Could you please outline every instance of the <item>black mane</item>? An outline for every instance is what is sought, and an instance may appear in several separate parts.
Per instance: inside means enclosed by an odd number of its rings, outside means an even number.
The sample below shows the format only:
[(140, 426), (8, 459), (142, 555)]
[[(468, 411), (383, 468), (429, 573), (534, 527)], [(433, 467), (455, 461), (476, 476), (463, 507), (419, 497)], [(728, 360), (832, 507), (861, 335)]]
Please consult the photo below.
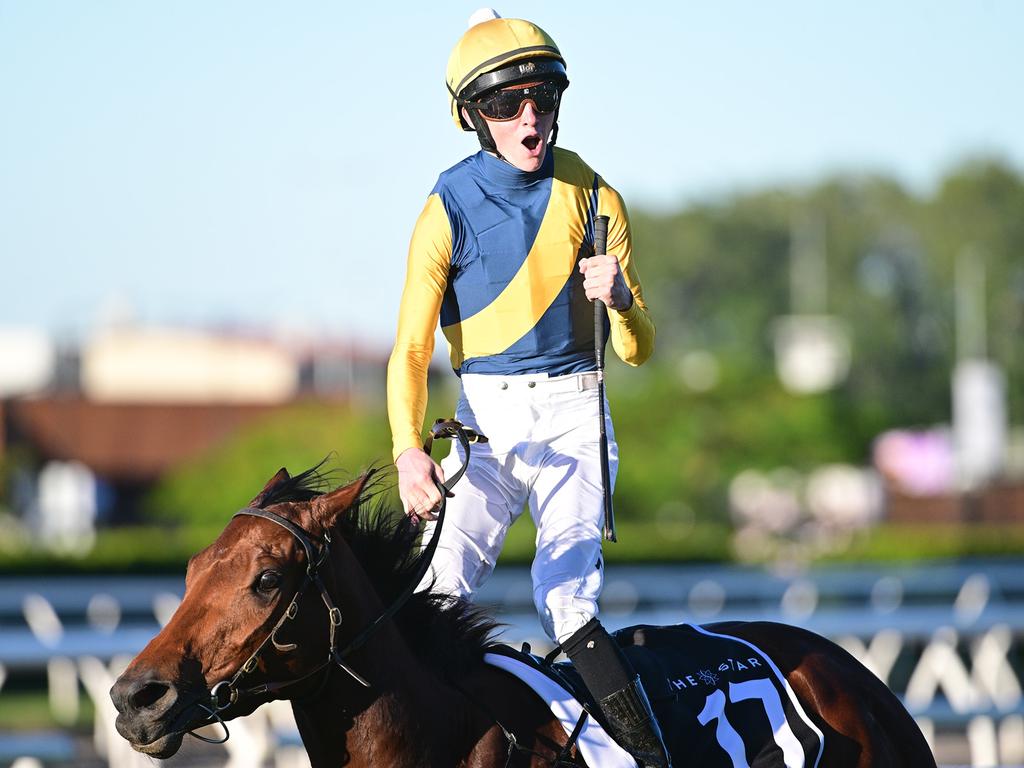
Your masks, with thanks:
[(322, 471), (329, 457), (326, 457), (316, 465), (296, 475), (278, 482), (269, 489), (257, 497), (259, 507), (265, 508), (274, 504), (289, 502), (305, 502), (324, 494), (333, 480), (333, 473)]
[[(367, 473), (363, 489), (350, 511), (340, 516), (332, 534), (343, 536), (372, 583), (382, 603), (387, 606), (400, 596), (419, 571), (424, 556), (420, 541), (421, 530), (388, 498), (391, 485), (387, 472), (372, 467)], [(402, 635), (416, 639), (408, 645), (421, 661), (440, 671), (448, 679), (456, 679), (481, 662), (483, 654), (494, 642), (492, 636), (501, 625), (482, 609), (464, 600), (428, 591), (414, 593), (395, 617)], [(326, 459), (315, 466), (274, 486), (260, 502), (263, 507), (287, 501), (308, 501), (325, 493), (335, 480), (330, 473), (322, 471)]]

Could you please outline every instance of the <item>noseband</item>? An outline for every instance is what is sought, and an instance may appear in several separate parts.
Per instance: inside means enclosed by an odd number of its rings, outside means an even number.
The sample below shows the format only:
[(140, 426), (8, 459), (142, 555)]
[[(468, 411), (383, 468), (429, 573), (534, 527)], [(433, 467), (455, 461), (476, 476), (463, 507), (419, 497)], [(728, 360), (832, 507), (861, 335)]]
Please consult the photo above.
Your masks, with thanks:
[[(424, 446), (428, 454), (434, 439), (458, 439), (464, 450), (463, 466), (445, 483), (436, 482), (441, 495), (433, 535), (422, 553), (416, 573), (399, 596), (342, 649), (337, 648), (337, 631), (342, 623), (342, 612), (335, 605), (320, 575), (321, 568), (329, 563), (331, 538), (326, 532), (321, 540), (285, 517), (273, 511), (252, 507), (239, 510), (232, 517), (249, 516), (266, 519), (286, 529), (302, 546), (306, 555), (307, 566), (304, 580), (284, 612), (267, 636), (230, 679), (218, 682), (211, 689), (208, 701), (197, 705), (224, 728), (224, 738), (211, 739), (189, 731), (196, 738), (211, 743), (224, 743), (230, 736), (220, 713), (243, 698), (276, 692), (309, 679), (334, 663), (364, 688), (372, 685), (345, 661), (346, 657), (364, 645), (380, 626), (395, 615), (409, 599), (427, 572), (437, 547), (444, 518), (446, 499), (450, 490), (464, 474), (469, 460), (471, 442), (488, 442), (486, 437), (454, 420), (437, 419)], [(301, 599), (310, 585), (315, 585), (328, 612), (329, 624), (329, 644), (327, 658), (311, 671), (293, 680), (263, 683), (247, 688), (239, 688), (238, 682), (257, 668), (260, 658), (270, 644), (281, 653), (298, 649), (297, 643), (280, 643), (276, 636), (285, 624), (297, 616)]]

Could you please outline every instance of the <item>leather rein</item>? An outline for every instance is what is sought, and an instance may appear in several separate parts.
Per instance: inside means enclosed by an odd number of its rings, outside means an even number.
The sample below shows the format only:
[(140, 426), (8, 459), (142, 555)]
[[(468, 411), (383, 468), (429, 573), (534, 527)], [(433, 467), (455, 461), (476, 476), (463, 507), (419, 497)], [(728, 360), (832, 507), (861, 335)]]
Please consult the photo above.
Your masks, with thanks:
[[(192, 736), (209, 743), (225, 743), (230, 735), (220, 713), (241, 699), (276, 692), (304, 681), (327, 669), (320, 687), (326, 683), (332, 664), (337, 666), (363, 687), (370, 688), (372, 684), (345, 661), (346, 657), (362, 647), (379, 628), (402, 608), (415, 591), (429, 568), (438, 544), (445, 513), (446, 499), (450, 491), (466, 471), (470, 454), (470, 443), (487, 441), (486, 437), (454, 420), (438, 419), (434, 424), (423, 448), (429, 455), (433, 440), (457, 438), (465, 451), (462, 467), (443, 484), (434, 479), (441, 496), (432, 537), (424, 549), (416, 573), (399, 596), (343, 648), (337, 648), (337, 633), (343, 618), (320, 576), (321, 568), (329, 565), (331, 538), (326, 532), (321, 540), (280, 514), (266, 509), (247, 507), (236, 512), (233, 517), (248, 516), (266, 519), (284, 528), (296, 538), (305, 550), (307, 565), (305, 578), (282, 615), (267, 636), (230, 679), (222, 680), (213, 686), (206, 701), (195, 705), (207, 713), (209, 722), (218, 722), (224, 730), (224, 738), (212, 739), (188, 730)], [(279, 643), (276, 633), (297, 616), (301, 599), (311, 584), (318, 588), (329, 617), (329, 644), (327, 658), (309, 672), (295, 679), (277, 682), (267, 682), (246, 688), (239, 687), (239, 681), (256, 670), (261, 656), (271, 644), (279, 652), (289, 652), (299, 648), (297, 643)]]

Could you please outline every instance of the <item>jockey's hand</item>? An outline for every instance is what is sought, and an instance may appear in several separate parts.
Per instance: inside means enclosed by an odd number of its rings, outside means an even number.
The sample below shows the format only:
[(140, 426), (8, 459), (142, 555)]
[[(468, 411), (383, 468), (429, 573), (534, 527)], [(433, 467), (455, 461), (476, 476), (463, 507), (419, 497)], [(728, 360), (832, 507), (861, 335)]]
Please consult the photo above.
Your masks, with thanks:
[(626, 283), (616, 256), (607, 254), (581, 259), (579, 263), (580, 272), (584, 275), (583, 285), (587, 298), (591, 300), (600, 299), (607, 307), (621, 312), (629, 309), (633, 302), (633, 296)]
[(444, 482), (444, 473), (440, 466), (429, 457), (425, 451), (419, 448), (408, 448), (400, 454), (395, 463), (399, 473), (399, 494), (406, 514), (416, 520), (436, 520), (435, 512), (441, 501), (440, 492), (435, 484), (435, 477), (438, 482)]

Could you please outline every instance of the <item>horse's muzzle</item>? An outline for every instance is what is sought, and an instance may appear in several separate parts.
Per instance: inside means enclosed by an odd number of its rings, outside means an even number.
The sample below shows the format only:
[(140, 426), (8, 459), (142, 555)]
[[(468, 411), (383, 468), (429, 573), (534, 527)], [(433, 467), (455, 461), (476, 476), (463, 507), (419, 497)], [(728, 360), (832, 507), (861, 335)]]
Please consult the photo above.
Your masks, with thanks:
[(118, 732), (138, 751), (160, 758), (170, 757), (178, 751), (184, 734), (183, 729), (177, 726), (183, 709), (179, 705), (179, 691), (173, 682), (155, 679), (151, 676), (125, 674), (120, 677), (111, 689), (110, 695), (118, 714), (115, 724)]

